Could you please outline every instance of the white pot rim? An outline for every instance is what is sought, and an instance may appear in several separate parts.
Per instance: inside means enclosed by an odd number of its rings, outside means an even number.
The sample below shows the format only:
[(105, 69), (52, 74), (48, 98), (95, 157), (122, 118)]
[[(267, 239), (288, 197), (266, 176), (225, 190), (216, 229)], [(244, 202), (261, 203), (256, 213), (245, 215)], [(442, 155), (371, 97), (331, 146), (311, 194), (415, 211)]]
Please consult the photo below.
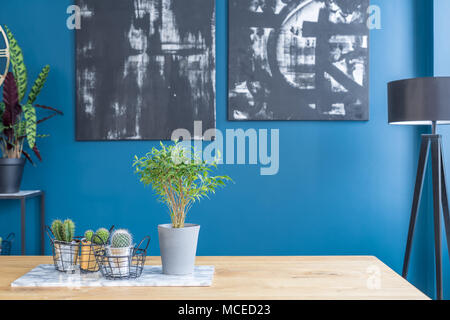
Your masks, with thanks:
[(158, 225), (158, 229), (168, 229), (176, 231), (177, 230), (187, 230), (191, 229), (200, 228), (200, 225), (198, 224), (185, 223), (184, 227), (182, 228), (174, 228), (172, 224), (162, 224)]

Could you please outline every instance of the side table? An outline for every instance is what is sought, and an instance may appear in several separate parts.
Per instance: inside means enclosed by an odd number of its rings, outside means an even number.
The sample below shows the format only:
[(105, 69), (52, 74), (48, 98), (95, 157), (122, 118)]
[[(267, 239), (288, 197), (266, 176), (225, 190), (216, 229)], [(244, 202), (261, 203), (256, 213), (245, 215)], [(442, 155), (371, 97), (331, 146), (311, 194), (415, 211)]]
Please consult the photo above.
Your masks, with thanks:
[(40, 208), (40, 234), (41, 240), (40, 247), (42, 256), (44, 253), (44, 246), (45, 214), (45, 192), (41, 190), (34, 190), (30, 191), (21, 191), (17, 193), (9, 194), (0, 194), (0, 200), (21, 200), (21, 254), (25, 256), (26, 240), (25, 234), (26, 228), (25, 229), (26, 206), (26, 200), (32, 198), (37, 197), (41, 197)]

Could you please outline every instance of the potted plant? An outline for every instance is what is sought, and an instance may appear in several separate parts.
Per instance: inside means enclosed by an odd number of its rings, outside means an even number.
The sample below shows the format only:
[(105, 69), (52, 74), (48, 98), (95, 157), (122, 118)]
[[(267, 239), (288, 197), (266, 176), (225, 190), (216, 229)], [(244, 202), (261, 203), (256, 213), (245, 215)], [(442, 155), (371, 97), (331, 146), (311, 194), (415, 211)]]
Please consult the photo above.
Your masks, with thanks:
[(132, 236), (127, 230), (122, 229), (118, 229), (112, 233), (111, 237), (110, 244), (106, 249), (106, 253), (108, 257), (109, 261), (109, 266), (111, 269), (111, 275), (114, 277), (128, 277), (130, 273), (130, 265), (133, 253)]
[(77, 263), (79, 248), (78, 242), (74, 240), (75, 229), (75, 225), (73, 221), (67, 218), (63, 223), (61, 220), (54, 220), (52, 223), (51, 230), (55, 238), (53, 242), (53, 256), (55, 264), (57, 270), (66, 272), (70, 271), (74, 271)]
[(84, 235), (84, 237), (81, 242), (80, 267), (81, 271), (88, 272), (95, 272), (99, 270), (99, 266), (96, 260), (95, 255), (95, 251), (97, 251), (104, 247), (107, 242), (109, 238), (110, 232), (105, 228), (99, 228), (94, 234), (94, 230), (87, 230)]
[[(9, 43), (9, 48), (13, 72), (8, 72), (3, 84), (3, 100), (0, 104), (0, 149), (2, 153), (2, 158), (0, 158), (0, 193), (15, 193), (19, 191), (22, 177), (25, 160), (22, 155), (33, 164), (30, 154), (24, 148), (27, 143), (30, 150), (32, 150), (39, 160), (42, 160), (41, 155), (36, 143), (36, 139), (49, 136), (37, 133), (37, 125), (57, 115), (62, 115), (63, 113), (55, 108), (34, 104), (46, 81), (50, 70), (49, 66), (45, 66), (34, 83), (26, 99), (24, 99), (27, 91), (27, 70), (24, 61), (22, 51), (16, 40), (9, 29), (5, 27)], [(36, 108), (52, 112), (50, 114), (38, 120), (36, 112)]]
[(164, 274), (175, 275), (181, 275), (193, 273), (194, 268), (198, 237), (200, 225), (185, 223), (186, 217), (193, 204), (211, 193), (215, 193), (216, 188), (225, 185), (231, 178), (227, 176), (210, 176), (212, 170), (217, 168), (217, 159), (212, 163), (203, 160), (194, 150), (184, 149), (180, 143), (176, 142), (168, 147), (160, 142), (161, 149), (154, 148), (142, 158), (135, 156), (134, 167), (143, 185), (150, 185), (158, 196), (160, 201), (168, 207), (171, 219), (171, 224), (163, 224), (158, 226), (159, 241)]

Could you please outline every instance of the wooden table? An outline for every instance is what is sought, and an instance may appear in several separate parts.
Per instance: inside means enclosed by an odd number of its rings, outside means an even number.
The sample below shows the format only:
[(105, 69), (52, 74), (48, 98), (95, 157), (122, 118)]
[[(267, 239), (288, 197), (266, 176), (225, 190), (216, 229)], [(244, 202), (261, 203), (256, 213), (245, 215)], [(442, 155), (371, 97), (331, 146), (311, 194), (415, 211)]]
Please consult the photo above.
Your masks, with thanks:
[(21, 204), (21, 254), (25, 256), (26, 246), (26, 200), (31, 198), (40, 197), (40, 231), (41, 243), (40, 241), (41, 254), (44, 254), (44, 247), (45, 239), (44, 241), (45, 215), (45, 192), (41, 190), (32, 190), (30, 191), (21, 191), (17, 193), (9, 194), (0, 194), (0, 200), (20, 200)]
[[(301, 257), (197, 257), (197, 265), (215, 265), (216, 269), (213, 287), (190, 287), (88, 288), (65, 289), (57, 288), (11, 288), (9, 284), (39, 264), (47, 264), (52, 262), (51, 257), (6, 257), (0, 257), (0, 300), (9, 299), (160, 299), (168, 300), (227, 299), (237, 300), (244, 299), (266, 300), (287, 299), (291, 300), (306, 299), (427, 299), (429, 298), (376, 258), (371, 256)], [(148, 257), (147, 264), (160, 265), (161, 261), (159, 257)]]

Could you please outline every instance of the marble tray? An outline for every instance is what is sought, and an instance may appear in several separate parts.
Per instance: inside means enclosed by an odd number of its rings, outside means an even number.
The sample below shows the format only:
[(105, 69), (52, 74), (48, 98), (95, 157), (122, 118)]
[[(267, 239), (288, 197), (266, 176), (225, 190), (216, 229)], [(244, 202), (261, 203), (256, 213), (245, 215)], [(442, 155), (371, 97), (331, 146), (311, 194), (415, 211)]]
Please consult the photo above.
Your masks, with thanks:
[(170, 276), (162, 274), (162, 266), (145, 266), (142, 275), (138, 279), (120, 280), (108, 280), (102, 277), (100, 273), (82, 274), (78, 271), (72, 274), (64, 273), (55, 270), (54, 265), (40, 265), (28, 273), (11, 283), (11, 287), (101, 287), (150, 287), (154, 286), (167, 287), (204, 287), (211, 286), (214, 274), (214, 266), (196, 266), (193, 274), (186, 276)]

